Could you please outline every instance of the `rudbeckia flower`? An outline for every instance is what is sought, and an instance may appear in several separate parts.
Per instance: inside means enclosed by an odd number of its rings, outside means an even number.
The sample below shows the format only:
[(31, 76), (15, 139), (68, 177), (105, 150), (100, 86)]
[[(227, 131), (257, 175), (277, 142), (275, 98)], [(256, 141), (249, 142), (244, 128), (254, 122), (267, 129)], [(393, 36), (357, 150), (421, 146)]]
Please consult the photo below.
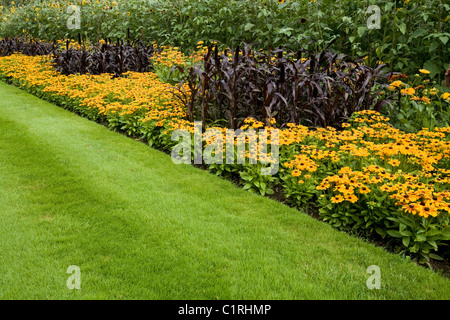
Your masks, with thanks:
[(413, 88), (406, 88), (401, 90), (401, 94), (406, 95), (414, 95), (415, 91)]

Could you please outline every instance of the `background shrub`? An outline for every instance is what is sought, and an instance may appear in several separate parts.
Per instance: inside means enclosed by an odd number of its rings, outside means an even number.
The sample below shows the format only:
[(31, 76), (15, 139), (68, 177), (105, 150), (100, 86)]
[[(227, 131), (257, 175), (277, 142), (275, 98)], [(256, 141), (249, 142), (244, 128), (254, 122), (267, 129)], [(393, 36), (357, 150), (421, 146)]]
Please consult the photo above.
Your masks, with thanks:
[[(393, 70), (410, 73), (422, 67), (431, 71), (431, 78), (442, 80), (443, 71), (450, 65), (450, 23), (450, 5), (443, 0), (417, 0), (411, 1), (373, 0), (361, 1), (345, 0), (341, 1), (323, 0), (314, 1), (304, 0), (264, 0), (247, 1), (243, 0), (118, 0), (114, 1), (104, 0), (29, 0), (2, 7), (0, 21), (0, 37), (27, 34), (34, 38), (51, 40), (71, 38), (76, 40), (79, 32), (85, 38), (94, 42), (100, 39), (126, 39), (128, 27), (133, 38), (142, 40), (147, 43), (154, 41), (162, 45), (174, 45), (186, 50), (193, 49), (198, 41), (216, 41), (234, 47), (243, 41), (256, 44), (261, 48), (273, 48), (284, 46), (294, 51), (300, 48), (317, 51), (323, 50), (334, 40), (332, 50), (354, 56), (367, 56), (367, 64), (374, 67), (381, 61), (390, 65)], [(69, 30), (66, 24), (71, 14), (67, 13), (68, 3), (81, 5), (81, 30)], [(381, 29), (367, 29), (367, 21), (372, 14), (366, 10), (370, 5), (378, 5), (381, 15)]]

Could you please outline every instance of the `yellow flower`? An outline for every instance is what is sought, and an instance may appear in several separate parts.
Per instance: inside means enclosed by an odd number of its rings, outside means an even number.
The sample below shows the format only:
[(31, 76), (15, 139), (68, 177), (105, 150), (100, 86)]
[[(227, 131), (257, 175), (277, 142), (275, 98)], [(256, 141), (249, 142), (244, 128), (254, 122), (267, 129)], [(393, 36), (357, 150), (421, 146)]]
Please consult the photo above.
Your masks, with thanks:
[(450, 92), (446, 92), (440, 97), (445, 100), (450, 100)]
[(371, 191), (370, 189), (365, 186), (363, 186), (359, 189), (359, 193), (364, 194), (370, 193)]
[(358, 197), (356, 195), (352, 194), (349, 194), (345, 196), (345, 200), (350, 202), (355, 203), (358, 201)]
[(405, 85), (402, 81), (398, 80), (393, 82), (392, 82), (389, 87), (390, 90), (394, 90), (392, 89), (390, 88), (397, 88), (401, 86), (405, 86)]
[(399, 160), (395, 159), (394, 160), (390, 160), (388, 163), (392, 166), (395, 167), (399, 166), (401, 162)]
[(339, 195), (332, 197), (331, 200), (332, 203), (339, 203), (344, 201), (344, 197), (342, 195)]
[(430, 99), (426, 97), (422, 97), (421, 100), (421, 101), (427, 103), (425, 104), (430, 104), (431, 102), (431, 100)]
[(423, 74), (430, 74), (430, 71), (429, 71), (425, 69), (419, 69), (419, 72)]
[(401, 89), (401, 94), (406, 95), (414, 95), (415, 91), (413, 88), (404, 88), (406, 89)]

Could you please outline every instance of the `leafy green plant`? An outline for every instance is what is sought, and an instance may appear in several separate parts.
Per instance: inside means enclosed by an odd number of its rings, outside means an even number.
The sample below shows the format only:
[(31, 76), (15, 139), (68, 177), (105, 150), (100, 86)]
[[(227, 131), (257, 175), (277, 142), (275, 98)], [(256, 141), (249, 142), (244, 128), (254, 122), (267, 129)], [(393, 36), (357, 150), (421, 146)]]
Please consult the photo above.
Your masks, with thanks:
[(256, 165), (252, 165), (244, 166), (239, 172), (240, 177), (243, 182), (243, 189), (258, 193), (262, 195), (270, 195), (274, 194), (273, 188), (278, 181), (278, 179), (276, 176), (268, 175), (262, 175), (261, 172), (262, 164), (258, 164)]
[(448, 216), (440, 215), (433, 219), (429, 219), (412, 216), (411, 215), (398, 213), (397, 216), (391, 216), (386, 218), (394, 223), (386, 232), (389, 236), (401, 241), (403, 249), (400, 251), (407, 253), (419, 254), (419, 260), (423, 263), (428, 263), (432, 259), (441, 261), (445, 259), (436, 252), (439, 250), (445, 254), (450, 240), (450, 230), (448, 227), (450, 220)]
[(391, 120), (393, 126), (408, 132), (417, 132), (424, 128), (432, 130), (436, 127), (444, 127), (450, 125), (450, 94), (446, 88), (437, 84), (435, 80), (431, 82), (428, 77), (429, 71), (424, 69), (420, 69), (424, 74), (418, 74), (409, 77), (404, 74), (394, 74), (391, 78), (391, 84), (389, 88), (394, 94), (393, 104), (389, 107), (385, 108), (383, 111)]
[[(39, 0), (32, 0), (4, 7), (0, 12), (0, 36), (16, 37), (24, 34), (34, 38), (51, 40), (71, 38), (76, 40), (80, 32), (85, 39), (95, 43), (100, 39), (129, 37), (128, 29), (133, 40), (141, 40), (148, 44), (154, 41), (162, 45), (176, 45), (185, 50), (194, 49), (198, 41), (217, 41), (233, 48), (244, 41), (265, 49), (283, 46), (295, 51), (301, 48), (316, 51), (324, 51), (333, 40), (332, 50), (352, 56), (367, 57), (367, 64), (374, 68), (381, 62), (390, 64), (391, 70), (408, 73), (421, 68), (431, 70), (431, 77), (440, 82), (442, 78), (442, 71), (449, 65), (450, 5), (441, 0), (420, 0), (408, 1), (374, 0), (360, 1), (344, 0), (339, 2), (328, 0), (315, 1), (287, 0), (281, 3), (277, 0), (257, 0), (251, 1), (231, 0), (181, 0), (167, 1), (163, 0), (91, 1), (80, 1), (72, 3), (80, 6), (82, 21), (80, 30), (67, 29), (66, 22), (71, 16), (67, 11), (68, 1), (52, 1), (51, 5)], [(376, 5), (380, 10), (380, 29), (368, 28), (367, 22), (372, 13), (367, 11), (370, 5)]]

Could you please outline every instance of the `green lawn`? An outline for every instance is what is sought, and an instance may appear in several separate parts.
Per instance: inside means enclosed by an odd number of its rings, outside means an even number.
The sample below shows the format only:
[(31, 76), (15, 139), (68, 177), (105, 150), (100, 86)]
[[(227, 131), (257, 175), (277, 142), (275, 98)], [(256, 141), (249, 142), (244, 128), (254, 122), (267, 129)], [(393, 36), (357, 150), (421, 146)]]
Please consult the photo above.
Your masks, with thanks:
[[(16, 88), (0, 82), (0, 299), (450, 299), (450, 280), (366, 242), (337, 231), (305, 214), (268, 199), (243, 191), (228, 182), (188, 165), (174, 165), (169, 156), (145, 145), (34, 97)], [(75, 264), (81, 268), (81, 290), (69, 290), (66, 285), (67, 267)], [(370, 275), (365, 271), (369, 265), (379, 265), (381, 272), (381, 290), (369, 290), (365, 283)]]

